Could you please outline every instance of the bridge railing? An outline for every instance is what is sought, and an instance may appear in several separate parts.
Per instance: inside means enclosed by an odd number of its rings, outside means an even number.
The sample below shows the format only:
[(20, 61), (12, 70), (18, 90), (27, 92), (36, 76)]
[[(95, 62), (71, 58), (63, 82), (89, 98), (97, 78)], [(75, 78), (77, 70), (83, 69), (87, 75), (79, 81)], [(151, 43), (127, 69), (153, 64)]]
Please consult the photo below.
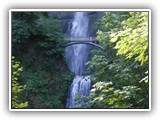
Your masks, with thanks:
[(98, 42), (98, 40), (96, 40), (96, 37), (85, 37), (77, 38), (73, 37), (69, 37), (65, 39), (69, 42)]

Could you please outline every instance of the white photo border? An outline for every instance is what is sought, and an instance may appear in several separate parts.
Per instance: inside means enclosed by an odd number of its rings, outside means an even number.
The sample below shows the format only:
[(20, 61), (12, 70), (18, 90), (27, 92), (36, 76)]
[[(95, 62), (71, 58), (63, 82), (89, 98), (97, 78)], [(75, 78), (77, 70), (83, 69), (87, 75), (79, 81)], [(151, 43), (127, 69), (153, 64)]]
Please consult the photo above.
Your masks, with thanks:
[[(12, 111), (151, 111), (151, 10), (149, 9), (10, 9), (9, 12), (9, 110)], [(149, 13), (148, 19), (149, 18), (148, 22), (149, 26), (148, 33), (149, 33), (148, 35), (149, 41), (148, 39), (149, 47), (149, 108), (147, 109), (127, 109), (129, 108), (123, 109), (29, 109), (25, 108), (17, 109), (12, 109), (11, 106), (11, 67), (12, 53), (11, 49), (12, 51), (11, 33), (12, 17), (11, 19), (12, 12), (77, 12), (75, 11), (94, 12), (108, 12), (119, 11), (137, 12), (144, 11)]]

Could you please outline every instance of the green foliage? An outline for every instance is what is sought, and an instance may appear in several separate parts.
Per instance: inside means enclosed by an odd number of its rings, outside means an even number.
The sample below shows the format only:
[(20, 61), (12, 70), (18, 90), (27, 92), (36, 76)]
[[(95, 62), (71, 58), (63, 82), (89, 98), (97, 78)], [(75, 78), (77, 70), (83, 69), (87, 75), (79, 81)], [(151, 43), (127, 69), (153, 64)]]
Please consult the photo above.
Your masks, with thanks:
[(94, 85), (93, 86), (93, 90), (92, 88), (90, 96), (91, 100), (91, 101), (88, 106), (92, 106), (92, 108), (141, 108), (142, 104), (144, 104), (144, 98), (141, 97), (139, 93), (141, 89), (136, 86), (123, 86), (122, 88), (118, 89), (115, 87), (114, 88), (113, 82), (98, 82)]
[(37, 44), (38, 46), (39, 48), (40, 46), (41, 51), (44, 51), (44, 54), (48, 56), (56, 56), (58, 57), (63, 54), (63, 46), (65, 42), (63, 37), (64, 37), (60, 28), (59, 22), (58, 20), (54, 20), (51, 18), (47, 18), (43, 16), (41, 16), (40, 19), (37, 20), (37, 29), (39, 32), (38, 34), (42, 35), (40, 36), (45, 36), (45, 38), (39, 39)]
[(33, 108), (43, 108), (45, 109), (50, 108), (54, 109), (55, 108), (64, 108), (66, 100), (67, 94), (68, 89), (72, 81), (73, 76), (68, 68), (63, 55), (64, 51), (63, 45), (64, 43), (64, 36), (61, 31), (60, 24), (59, 20), (48, 17), (47, 13), (43, 12), (12, 12), (12, 51), (13, 55), (17, 56), (23, 66), (23, 70), (19, 77), (20, 77), (19, 82), (26, 85), (24, 92), (26, 98), (18, 98), (19, 101), (23, 100), (28, 101), (28, 108), (32, 109)]
[(13, 55), (12, 57), (12, 84), (11, 82), (12, 86), (12, 91), (11, 95), (12, 99), (12, 108), (23, 108), (28, 106), (28, 102), (24, 102), (20, 100), (19, 100), (22, 96), (26, 87), (26, 85), (20, 85), (18, 82), (18, 78), (20, 74), (21, 71), (22, 73), (23, 67), (20, 66), (20, 62), (15, 61), (15, 57)]
[(20, 40), (27, 40), (25, 39), (29, 38), (30, 34), (28, 31), (28, 29), (27, 25), (24, 21), (14, 20), (12, 22), (12, 38), (13, 36), (12, 42), (14, 43), (18, 43), (22, 41)]
[(37, 30), (35, 26), (36, 23), (34, 22), (39, 18), (37, 17), (41, 14), (40, 13), (28, 12), (12, 12), (12, 41), (13, 45), (19, 43), (27, 43), (28, 41), (29, 38), (30, 40), (30, 36), (34, 34), (37, 34)]
[(103, 18), (101, 22), (102, 28), (98, 32), (97, 38), (104, 47), (105, 48), (104, 53), (97, 51), (91, 61), (86, 64), (89, 65), (89, 69), (93, 71), (92, 79), (93, 83), (90, 96), (88, 98), (88, 105), (92, 108), (148, 108), (149, 101), (148, 78), (148, 20), (148, 14), (145, 12), (107, 12)]
[(127, 19), (122, 22), (123, 28), (121, 31), (115, 31), (117, 32), (111, 31), (110, 36), (111, 42), (116, 42), (115, 50), (116, 49), (118, 49), (117, 55), (120, 55), (125, 54), (127, 59), (134, 57), (132, 56), (136, 56), (135, 59), (136, 61), (140, 61), (141, 63), (142, 64), (148, 60), (148, 24), (148, 13), (146, 12), (130, 12), (130, 18)]
[[(95, 87), (91, 90), (91, 94), (93, 101), (92, 99), (92, 103), (91, 101), (90, 104), (94, 109), (94, 107), (99, 108), (116, 108), (120, 107), (122, 108), (126, 108), (131, 106), (131, 105), (126, 103), (130, 101), (128, 101), (130, 96), (130, 91), (124, 90), (122, 89), (121, 91), (120, 89), (116, 90), (115, 89), (112, 82), (98, 82), (92, 87)], [(124, 96), (126, 95), (129, 94), (127, 95), (129, 96)], [(127, 94), (125, 94), (126, 92)]]
[(54, 56), (59, 57), (63, 56), (63, 44), (65, 43), (61, 28), (60, 27), (59, 20), (53, 19), (46, 16), (45, 13), (37, 12), (13, 12), (12, 15), (12, 37), (13, 49), (17, 50), (18, 49), (24, 50), (25, 52), (27, 47), (30, 47), (31, 44), (37, 48), (40, 52), (48, 57)]
[[(65, 106), (65, 102), (69, 85), (71, 84), (71, 81), (73, 77), (69, 72), (70, 71), (66, 71), (66, 73), (62, 75), (62, 71), (57, 69), (57, 72), (54, 67), (53, 70), (54, 71), (49, 71), (47, 72), (43, 70), (44, 71), (39, 71), (35, 72), (31, 70), (29, 71), (23, 72), (23, 74), (21, 77), (21, 78), (27, 80), (24, 82), (28, 85), (27, 86), (25, 91), (28, 97), (29, 104), (29, 108), (64, 108)], [(42, 65), (40, 66), (44, 66), (46, 65)], [(36, 68), (38, 69), (37, 66)]]

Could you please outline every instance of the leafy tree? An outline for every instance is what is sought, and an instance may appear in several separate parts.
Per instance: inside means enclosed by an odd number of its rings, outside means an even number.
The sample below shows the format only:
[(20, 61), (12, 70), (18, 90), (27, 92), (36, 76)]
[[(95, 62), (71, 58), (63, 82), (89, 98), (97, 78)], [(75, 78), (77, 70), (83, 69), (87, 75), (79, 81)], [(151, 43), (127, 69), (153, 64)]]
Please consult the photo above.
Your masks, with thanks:
[(20, 74), (21, 71), (22, 73), (23, 67), (20, 66), (20, 62), (15, 61), (15, 57), (13, 55), (12, 57), (12, 83), (11, 81), (12, 87), (11, 86), (12, 90), (12, 94), (11, 92), (12, 100), (12, 108), (23, 108), (28, 106), (28, 102), (24, 102), (20, 100), (20, 96), (21, 98), (24, 93), (24, 91), (26, 87), (26, 85), (22, 85), (18, 82), (18, 78)]
[(127, 60), (129, 58), (135, 57), (136, 62), (137, 61), (140, 61), (141, 63), (142, 64), (148, 60), (148, 13), (146, 12), (130, 12), (130, 17), (126, 20), (122, 22), (123, 28), (121, 31), (117, 31), (117, 32), (112, 31), (110, 34), (111, 42), (116, 42), (115, 50), (116, 48), (117, 50), (117, 55), (126, 55)]
[(97, 38), (99, 41), (105, 48), (105, 52), (97, 52), (97, 53), (88, 64), (91, 66), (88, 68), (95, 72), (92, 75), (93, 84), (94, 84), (89, 97), (88, 98), (89, 103), (88, 106), (95, 108), (148, 108), (149, 99), (148, 84), (148, 12), (107, 12), (101, 21), (102, 27), (98, 32)]
[[(12, 46), (13, 50), (18, 51), (13, 54), (23, 54), (18, 52), (22, 52), (17, 50), (21, 49), (23, 52), (28, 52), (27, 50), (34, 46), (37, 49), (43, 54), (46, 56), (51, 56), (62, 57), (63, 53), (63, 44), (65, 43), (64, 39), (64, 35), (62, 34), (62, 30), (60, 29), (59, 20), (54, 19), (47, 17), (46, 13), (36, 12), (13, 12), (12, 15)], [(32, 52), (30, 49), (30, 53), (32, 54)]]
[(64, 38), (64, 34), (63, 36), (62, 31), (60, 27), (59, 20), (55, 20), (51, 18), (46, 17), (42, 15), (41, 15), (39, 19), (36, 21), (37, 25), (36, 27), (38, 32), (36, 36), (41, 36), (41, 38), (38, 38), (37, 41), (37, 47), (39, 47), (44, 54), (45, 55), (49, 57), (54, 56), (58, 57), (63, 56), (63, 51), (64, 53), (63, 46), (65, 42)]

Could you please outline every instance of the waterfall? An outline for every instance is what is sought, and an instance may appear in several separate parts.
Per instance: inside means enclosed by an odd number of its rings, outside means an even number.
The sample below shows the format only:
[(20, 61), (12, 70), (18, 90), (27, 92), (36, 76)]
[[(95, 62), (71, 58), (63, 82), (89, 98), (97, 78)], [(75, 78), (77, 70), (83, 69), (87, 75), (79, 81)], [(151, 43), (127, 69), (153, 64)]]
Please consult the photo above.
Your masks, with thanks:
[[(90, 46), (85, 44), (73, 44), (75, 45), (68, 46), (65, 50), (66, 59), (72, 72), (76, 75), (75, 76), (71, 85), (69, 89), (67, 101), (66, 108), (73, 108), (77, 107), (76, 102), (76, 97), (77, 95), (88, 96), (90, 91), (91, 85), (91, 81), (90, 76), (83, 76), (83, 73), (86, 72), (87, 69), (85, 65), (89, 58), (89, 53), (91, 50)], [(70, 32), (70, 37), (81, 38), (88, 37), (88, 25), (89, 21), (86, 12), (75, 12), (73, 21), (72, 22), (72, 26)], [(78, 106), (82, 106), (86, 103), (83, 100), (78, 103)]]

